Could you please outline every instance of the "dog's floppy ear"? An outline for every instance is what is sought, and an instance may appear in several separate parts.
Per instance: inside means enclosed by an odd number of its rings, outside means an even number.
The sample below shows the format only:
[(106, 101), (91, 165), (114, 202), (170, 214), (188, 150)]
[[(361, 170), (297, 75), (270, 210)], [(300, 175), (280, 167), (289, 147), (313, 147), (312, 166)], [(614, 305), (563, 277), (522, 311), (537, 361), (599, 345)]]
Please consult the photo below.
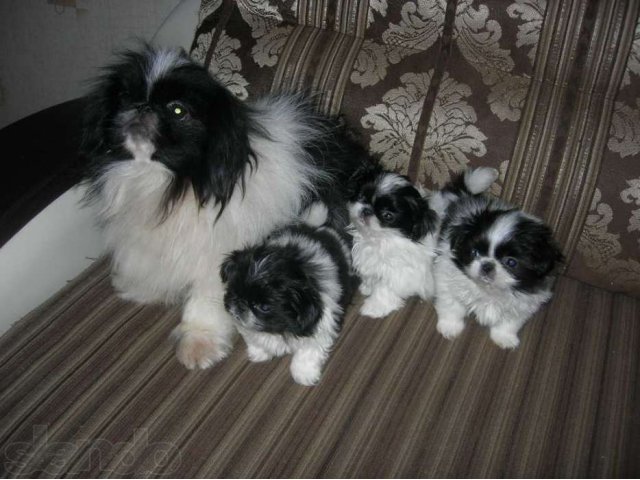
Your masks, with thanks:
[(405, 197), (406, 204), (411, 214), (411, 231), (409, 232), (409, 236), (414, 242), (419, 240), (430, 232), (435, 230), (436, 223), (438, 219), (438, 214), (429, 207), (429, 203), (424, 197), (415, 195), (417, 196), (409, 196)]
[(290, 298), (289, 304), (296, 321), (294, 328), (294, 333), (299, 336), (303, 336), (310, 335), (320, 319), (322, 312), (322, 302), (317, 292), (305, 284), (300, 283), (290, 288)]
[(357, 195), (361, 186), (365, 183), (372, 180), (384, 170), (378, 161), (372, 158), (367, 158), (354, 172), (349, 179), (347, 183), (347, 194), (349, 199), (354, 199)]
[(243, 252), (236, 250), (226, 256), (220, 267), (220, 275), (223, 282), (227, 283), (231, 277), (237, 273), (239, 265)]
[(90, 157), (96, 155), (103, 154), (106, 147), (106, 133), (108, 128), (109, 114), (114, 107), (111, 103), (109, 96), (109, 91), (114, 88), (109, 77), (104, 77), (94, 86), (94, 90), (85, 98), (85, 108), (83, 114), (83, 124), (82, 137), (80, 149), (83, 154)]
[(528, 222), (528, 228), (519, 232), (518, 238), (530, 246), (528, 253), (534, 261), (533, 265), (538, 274), (542, 276), (547, 275), (557, 269), (558, 265), (564, 261), (564, 256), (555, 241), (551, 230), (546, 224), (535, 222)]
[(249, 141), (250, 121), (246, 107), (223, 86), (218, 84), (215, 93), (210, 100), (210, 109), (213, 114), (207, 119), (208, 141), (201, 161), (200, 170), (191, 180), (196, 195), (202, 206), (210, 200), (220, 205), (219, 216), (226, 206), (238, 185), (244, 191), (244, 174), (248, 167), (256, 160)]
[(437, 221), (437, 215), (435, 211), (430, 208), (427, 200), (421, 197), (409, 197), (407, 201), (412, 213), (413, 225), (410, 234), (411, 239), (415, 241), (419, 240), (429, 233), (435, 230), (435, 228)]

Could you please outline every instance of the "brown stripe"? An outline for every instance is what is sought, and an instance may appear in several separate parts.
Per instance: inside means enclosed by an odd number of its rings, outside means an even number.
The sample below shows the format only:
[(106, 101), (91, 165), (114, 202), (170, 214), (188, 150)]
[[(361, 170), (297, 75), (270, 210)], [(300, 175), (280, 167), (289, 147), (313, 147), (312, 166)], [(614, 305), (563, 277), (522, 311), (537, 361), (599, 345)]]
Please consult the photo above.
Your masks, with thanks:
[(503, 187), (502, 198), (530, 210), (532, 201), (525, 201), (533, 195), (530, 190), (538, 191), (544, 177), (539, 172), (544, 170), (549, 161), (548, 155), (544, 156), (539, 149), (552, 144), (554, 137), (559, 130), (558, 126), (561, 116), (558, 112), (561, 101), (557, 100), (562, 90), (559, 86), (567, 86), (569, 63), (579, 39), (578, 35), (572, 34), (579, 26), (579, 21), (584, 15), (585, 2), (579, 0), (568, 2), (549, 2), (545, 12), (545, 16), (536, 53), (534, 77), (531, 83), (525, 108), (523, 112), (514, 153), (510, 162)]
[[(575, 250), (587, 216), (594, 193), (609, 133), (615, 97), (623, 77), (626, 64), (633, 41), (636, 22), (640, 8), (640, 2), (621, 1), (615, 2), (599, 2), (597, 34), (593, 34), (590, 51), (591, 61), (586, 65), (591, 75), (584, 77), (584, 81), (580, 88), (581, 94), (574, 121), (568, 135), (567, 143), (561, 163), (567, 167), (560, 170), (555, 183), (547, 216), (559, 239), (564, 245), (565, 253), (569, 259)], [(585, 66), (576, 64), (577, 77)]]
[(620, 0), (609, 2), (589, 2), (585, 0), (570, 2), (554, 2), (549, 4), (538, 47), (535, 70), (513, 157), (509, 165), (502, 197), (548, 220), (569, 259), (573, 254), (585, 221), (593, 194), (609, 129), (614, 97), (622, 79), (625, 65), (632, 43), (639, 3)]
[(299, 26), (295, 28), (287, 43), (281, 56), (271, 88), (271, 92), (288, 91), (304, 91), (311, 87), (310, 93), (316, 98), (319, 109), (324, 112), (335, 115), (339, 112), (351, 69), (363, 39), (334, 32)]
[(420, 161), (425, 144), (427, 134), (431, 116), (445, 69), (446, 64), (451, 54), (452, 42), (452, 37), (454, 28), (457, 0), (447, 0), (442, 38), (440, 38), (437, 59), (429, 88), (425, 97), (411, 152), (407, 174), (413, 183), (417, 181), (419, 174)]
[[(84, 364), (81, 371), (74, 375), (75, 379), (83, 378), (87, 379), (99, 372), (103, 376), (112, 378), (116, 385), (124, 387), (124, 401), (120, 401), (112, 395), (114, 386), (104, 383), (93, 383), (85, 386), (79, 383), (71, 386), (77, 395), (58, 417), (47, 425), (47, 436), (32, 445), (32, 458), (38, 458), (40, 450), (47, 447), (47, 443), (59, 438), (68, 438), (81, 422), (83, 433), (92, 438), (97, 438), (98, 434), (88, 429), (86, 423), (93, 419), (86, 412), (94, 412), (100, 409), (102, 418), (107, 419), (117, 414), (119, 410), (126, 402), (127, 395), (131, 396), (141, 388), (163, 363), (161, 358), (155, 358), (151, 353), (155, 351), (162, 352), (166, 362), (170, 349), (167, 339), (172, 327), (171, 323), (167, 322), (169, 315), (174, 316), (172, 312), (154, 321), (150, 315), (147, 319), (147, 328), (137, 337), (128, 336), (124, 340), (134, 339), (123, 355), (117, 356), (113, 355), (112, 344), (123, 342), (123, 338), (114, 338), (109, 340), (92, 359)], [(63, 465), (71, 463), (76, 451), (68, 451), (57, 455), (54, 462), (35, 467), (44, 469), (52, 475)], [(44, 404), (56, 402), (57, 408), (65, 401), (54, 394), (49, 396)], [(130, 378), (131, 370), (136, 367), (141, 367), (142, 371), (137, 378)], [(109, 365), (110, 356), (115, 360)], [(47, 455), (41, 455), (47, 460)]]
[[(79, 299), (72, 290), (85, 287), (73, 283), (64, 297), (75, 299), (73, 307), (60, 311), (61, 299), (51, 302), (64, 337), (48, 343), (37, 335), (0, 369), (0, 378), (12, 374), (7, 390), (0, 391), (1, 426), (11, 434), (0, 446), (4, 454), (0, 466), (3, 477), (21, 474), (33, 476), (220, 477), (503, 477), (507, 476), (578, 477), (634, 476), (639, 470), (640, 419), (635, 413), (640, 390), (640, 300), (603, 291), (564, 277), (559, 280), (554, 300), (522, 329), (520, 348), (512, 352), (500, 350), (489, 339), (487, 329), (471, 321), (455, 341), (444, 340), (435, 329), (435, 312), (429, 304), (413, 299), (401, 310), (380, 321), (359, 317), (360, 296), (348, 311), (345, 326), (319, 387), (307, 388), (292, 383), (288, 357), (261, 364), (249, 364), (241, 341), (228, 360), (205, 372), (188, 372), (177, 363), (166, 334), (179, 319), (177, 310), (129, 306), (114, 297), (108, 281), (98, 267), (81, 280), (94, 285)], [(28, 338), (50, 317), (41, 309), (44, 320), (34, 318), (23, 331)], [(51, 336), (55, 329), (45, 329), (42, 336)]]
[(236, 2), (232, 0), (224, 0), (223, 10), (221, 12), (219, 20), (213, 31), (212, 39), (207, 52), (204, 62), (205, 68), (209, 69), (214, 52), (218, 42), (236, 6)]
[[(46, 331), (53, 329), (68, 328), (70, 324), (68, 319), (64, 324), (60, 326), (60, 319), (72, 308), (82, 301), (85, 295), (93, 295), (100, 285), (109, 275), (108, 261), (103, 259), (97, 261), (83, 273), (79, 275), (77, 282), (71, 283), (20, 321), (15, 323), (0, 339), (0, 368), (4, 367), (13, 357), (31, 346), (32, 342)], [(0, 383), (0, 391), (4, 390), (4, 382), (7, 378), (1, 378)], [(81, 320), (81, 316), (70, 317), (77, 322)], [(99, 274), (95, 270), (99, 268)]]
[(640, 376), (640, 363), (638, 353), (640, 349), (640, 301), (624, 295), (616, 295), (613, 302), (611, 331), (609, 335), (597, 413), (596, 418), (596, 433), (593, 438), (588, 475), (592, 478), (637, 476), (640, 469), (640, 460), (638, 455), (640, 438), (640, 432), (638, 416), (638, 380)]

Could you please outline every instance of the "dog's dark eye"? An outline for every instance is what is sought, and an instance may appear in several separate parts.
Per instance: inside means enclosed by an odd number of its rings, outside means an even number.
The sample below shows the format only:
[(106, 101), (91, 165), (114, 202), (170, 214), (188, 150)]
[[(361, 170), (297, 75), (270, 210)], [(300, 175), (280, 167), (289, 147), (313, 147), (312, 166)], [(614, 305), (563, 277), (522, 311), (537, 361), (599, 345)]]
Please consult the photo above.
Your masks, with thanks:
[(183, 118), (188, 114), (188, 110), (182, 103), (175, 101), (174, 101), (167, 104), (167, 108), (171, 114), (178, 118)]
[(266, 314), (270, 312), (271, 312), (271, 306), (267, 304), (254, 304), (253, 307), (258, 313)]
[(515, 268), (518, 264), (518, 262), (515, 258), (511, 257), (505, 257), (502, 261), (503, 264), (507, 267), (511, 269)]
[(395, 216), (392, 212), (386, 211), (381, 214), (383, 220), (387, 222), (392, 222), (395, 217)]
[(478, 249), (474, 248), (471, 251), (471, 253), (472, 257), (476, 257), (474, 258), (480, 257), (480, 253)]

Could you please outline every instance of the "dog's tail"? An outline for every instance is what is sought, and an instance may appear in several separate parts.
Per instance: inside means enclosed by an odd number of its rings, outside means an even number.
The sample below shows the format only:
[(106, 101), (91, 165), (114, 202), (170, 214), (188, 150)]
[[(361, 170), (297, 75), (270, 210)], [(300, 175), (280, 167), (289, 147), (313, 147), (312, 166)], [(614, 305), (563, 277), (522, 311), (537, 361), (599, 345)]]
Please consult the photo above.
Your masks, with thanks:
[(300, 217), (301, 222), (308, 225), (312, 227), (319, 227), (323, 225), (327, 222), (329, 213), (326, 204), (320, 201), (316, 201), (307, 207), (302, 213)]
[(451, 193), (457, 197), (465, 195), (477, 195), (483, 193), (489, 189), (491, 185), (495, 182), (499, 175), (496, 169), (489, 167), (479, 167), (474, 169), (469, 169), (462, 173), (457, 175), (443, 188), (443, 192)]
[(449, 205), (462, 197), (479, 195), (487, 191), (499, 176), (499, 172), (495, 169), (490, 167), (480, 167), (473, 169), (469, 169), (462, 173), (458, 174), (430, 199), (430, 206), (442, 217)]

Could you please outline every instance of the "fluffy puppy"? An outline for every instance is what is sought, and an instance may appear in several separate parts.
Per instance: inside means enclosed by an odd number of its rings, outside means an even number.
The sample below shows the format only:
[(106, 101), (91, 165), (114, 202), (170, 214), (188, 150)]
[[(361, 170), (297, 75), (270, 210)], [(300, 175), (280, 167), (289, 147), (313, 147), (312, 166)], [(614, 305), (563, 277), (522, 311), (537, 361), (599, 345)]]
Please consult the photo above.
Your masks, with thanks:
[(224, 289), (218, 271), (226, 253), (264, 239), (271, 231), (295, 221), (302, 209), (319, 199), (330, 205), (331, 225), (347, 225), (345, 186), (364, 151), (344, 136), (335, 122), (319, 115), (299, 96), (284, 95), (264, 97), (247, 104), (240, 101), (180, 50), (156, 50), (146, 47), (122, 54), (114, 65), (107, 67), (88, 99), (83, 150), (89, 161), (89, 203), (93, 205), (113, 260), (113, 284), (123, 297), (142, 303), (162, 301), (183, 304), (182, 321), (175, 331), (178, 359), (188, 368), (205, 368), (229, 354), (235, 330), (222, 302)]
[(361, 280), (360, 291), (367, 297), (360, 311), (364, 315), (371, 317), (382, 317), (402, 307), (406, 298), (417, 294), (424, 299), (430, 299), (434, 292), (432, 265), (436, 253), (438, 218), (426, 199), (407, 177), (384, 170), (379, 164), (372, 164), (357, 171), (350, 183), (351, 198), (348, 205), (351, 223), (349, 230), (353, 237), (352, 255), (354, 268)]
[(290, 370), (295, 382), (304, 385), (315, 385), (319, 380), (325, 363), (342, 326), (344, 310), (350, 301), (355, 281), (352, 275), (349, 246), (337, 231), (327, 226), (315, 227), (307, 225), (287, 226), (276, 232), (260, 245), (231, 253), (221, 266), (221, 276), (226, 285), (224, 305), (236, 321), (238, 329), (247, 344), (249, 359), (254, 362), (266, 361), (275, 356), (293, 354)]
[(552, 285), (557, 264), (562, 261), (562, 254), (553, 240), (551, 230), (540, 220), (496, 199), (477, 195), (465, 188), (464, 182), (460, 177), (444, 189), (444, 195), (450, 202), (441, 229), (439, 244), (439, 256), (435, 265), (436, 295), (435, 307), (438, 315), (437, 330), (446, 338), (454, 338), (463, 331), (465, 315), (473, 313), (480, 324), (489, 327), (491, 339), (501, 348), (514, 348), (519, 345), (518, 332), (525, 323), (552, 295)]

